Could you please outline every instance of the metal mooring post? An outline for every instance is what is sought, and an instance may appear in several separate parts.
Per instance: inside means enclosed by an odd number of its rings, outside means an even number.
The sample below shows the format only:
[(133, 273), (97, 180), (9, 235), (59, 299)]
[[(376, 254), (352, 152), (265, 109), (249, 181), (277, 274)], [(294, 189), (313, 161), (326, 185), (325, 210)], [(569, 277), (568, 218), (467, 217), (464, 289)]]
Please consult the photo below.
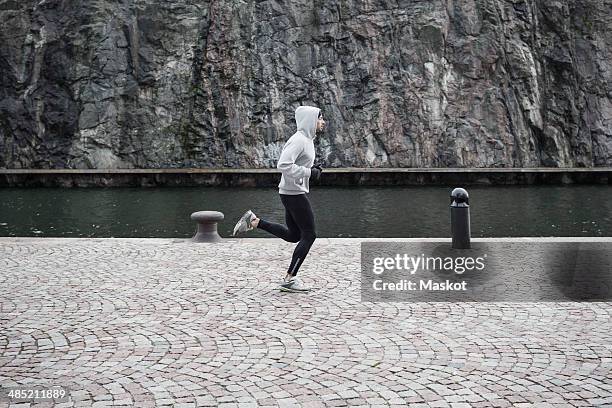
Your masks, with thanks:
[(454, 188), (451, 193), (451, 204), (450, 204), (451, 220), (452, 248), (457, 249), (470, 249), (470, 219), (469, 196), (466, 190), (462, 188)]
[(220, 242), (223, 240), (218, 233), (217, 227), (217, 223), (223, 221), (224, 217), (223, 213), (215, 211), (199, 211), (191, 214), (191, 219), (197, 223), (196, 233), (191, 240), (194, 242), (204, 242), (208, 243), (215, 242)]

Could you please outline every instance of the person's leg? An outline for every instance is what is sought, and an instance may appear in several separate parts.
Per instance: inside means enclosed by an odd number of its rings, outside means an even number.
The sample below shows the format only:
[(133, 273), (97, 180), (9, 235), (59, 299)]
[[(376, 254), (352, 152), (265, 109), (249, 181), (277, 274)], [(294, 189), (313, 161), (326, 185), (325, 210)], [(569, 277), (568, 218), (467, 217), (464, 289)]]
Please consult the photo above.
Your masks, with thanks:
[(287, 207), (287, 200), (283, 200), (283, 195), (281, 195), (281, 200), (285, 208), (285, 216), (286, 226), (280, 224), (269, 222), (263, 219), (258, 219), (254, 220), (253, 226), (266, 231), (286, 241), (294, 243), (300, 241), (300, 230), (292, 215), (290, 210)]
[(286, 207), (290, 212), (293, 219), (297, 225), (300, 231), (300, 240), (294, 251), (291, 262), (289, 266), (287, 274), (295, 277), (316, 238), (314, 215), (309, 200), (305, 194), (295, 196), (291, 196), (290, 205)]

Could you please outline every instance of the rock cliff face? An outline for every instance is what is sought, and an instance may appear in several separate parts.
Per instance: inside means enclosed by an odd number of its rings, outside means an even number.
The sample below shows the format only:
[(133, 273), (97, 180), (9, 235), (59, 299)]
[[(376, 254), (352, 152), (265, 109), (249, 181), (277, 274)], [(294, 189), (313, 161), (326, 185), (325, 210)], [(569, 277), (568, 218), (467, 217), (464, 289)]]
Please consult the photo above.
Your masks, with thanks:
[(139, 0), (0, 0), (0, 168), (272, 167), (284, 142), (295, 130), (293, 111), (300, 103), (321, 106), (329, 127), (316, 143), (319, 160), (328, 166), (399, 167), (465, 167), (612, 166), (612, 3), (608, 0), (407, 0), (339, 1), (269, 0), (263, 1)]

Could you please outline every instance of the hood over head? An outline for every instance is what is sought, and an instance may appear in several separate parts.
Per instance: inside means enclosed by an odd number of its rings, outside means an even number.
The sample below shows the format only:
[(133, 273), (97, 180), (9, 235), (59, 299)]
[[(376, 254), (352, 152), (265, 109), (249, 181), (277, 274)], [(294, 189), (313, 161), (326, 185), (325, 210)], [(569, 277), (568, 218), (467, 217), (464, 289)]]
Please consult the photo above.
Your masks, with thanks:
[(320, 109), (315, 107), (309, 106), (299, 106), (295, 111), (295, 117), (297, 126), (297, 130), (305, 133), (305, 135), (311, 139), (314, 139), (316, 135), (316, 125), (320, 111)]

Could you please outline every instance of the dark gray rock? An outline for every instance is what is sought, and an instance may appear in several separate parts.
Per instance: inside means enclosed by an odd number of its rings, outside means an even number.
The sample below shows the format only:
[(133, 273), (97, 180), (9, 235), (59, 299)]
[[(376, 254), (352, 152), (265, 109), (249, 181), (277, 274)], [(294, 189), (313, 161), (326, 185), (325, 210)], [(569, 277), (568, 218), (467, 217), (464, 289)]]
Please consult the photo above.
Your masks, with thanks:
[(198, 0), (152, 1), (0, 0), (0, 168), (273, 167), (284, 142), (294, 131), (293, 109), (303, 103), (322, 107), (329, 129), (317, 142), (318, 157), (326, 166), (385, 167), (584, 167), (612, 165), (612, 106), (611, 97), (612, 3), (606, 0), (466, 0), (428, 1), (412, 0), (334, 3), (273, 0), (207, 2)]

